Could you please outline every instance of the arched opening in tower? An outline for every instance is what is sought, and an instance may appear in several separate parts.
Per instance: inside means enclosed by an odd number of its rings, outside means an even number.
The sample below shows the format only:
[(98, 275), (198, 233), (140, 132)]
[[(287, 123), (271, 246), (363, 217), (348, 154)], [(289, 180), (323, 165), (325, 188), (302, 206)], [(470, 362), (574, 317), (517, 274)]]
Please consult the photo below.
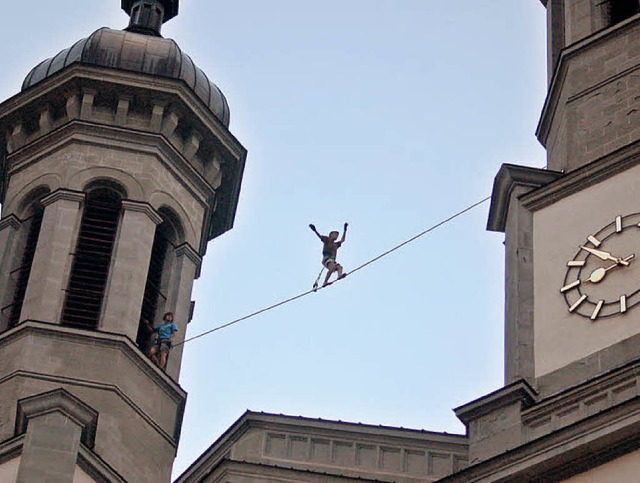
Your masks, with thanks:
[(12, 271), (16, 276), (16, 282), (14, 295), (9, 314), (9, 328), (18, 324), (27, 288), (38, 240), (44, 213), (44, 208), (39, 200), (32, 204), (30, 216), (22, 222), (27, 226), (27, 233), (22, 254), (20, 266)]
[(147, 320), (152, 326), (157, 323), (162, 311), (171, 311), (172, 308), (167, 307), (168, 289), (169, 282), (168, 276), (171, 272), (174, 250), (181, 236), (181, 230), (179, 222), (171, 212), (162, 208), (158, 211), (164, 220), (156, 227), (147, 276), (141, 312), (141, 318), (136, 343), (146, 354), (152, 342), (152, 337), (143, 321)]
[(62, 315), (62, 324), (82, 328), (94, 329), (98, 326), (111, 259), (122, 206), (121, 195), (112, 189), (101, 187), (88, 191), (84, 209)]

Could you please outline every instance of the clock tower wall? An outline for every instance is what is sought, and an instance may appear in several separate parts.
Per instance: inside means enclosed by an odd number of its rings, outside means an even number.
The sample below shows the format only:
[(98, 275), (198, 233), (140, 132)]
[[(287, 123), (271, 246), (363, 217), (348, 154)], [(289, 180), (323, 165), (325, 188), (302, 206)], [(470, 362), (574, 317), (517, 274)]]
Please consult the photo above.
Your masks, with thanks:
[[(600, 372), (638, 356), (640, 351), (628, 347), (611, 359), (608, 349), (627, 340), (640, 333), (640, 294), (634, 293), (640, 289), (640, 264), (636, 257), (640, 257), (640, 215), (640, 186), (637, 181), (640, 176), (640, 166), (636, 166), (606, 180), (581, 190), (534, 211), (533, 217), (534, 275), (534, 352), (535, 374), (538, 378), (580, 361), (593, 365)], [(612, 257), (629, 258), (628, 266), (620, 265), (610, 260), (603, 260), (585, 250), (581, 246), (611, 253)], [(616, 217), (621, 219), (621, 230), (617, 232)], [(560, 293), (561, 288), (576, 284), (579, 279), (579, 284)], [(588, 236), (594, 236), (596, 240), (589, 241)], [(582, 266), (568, 267), (569, 263)], [(603, 269), (605, 275), (598, 280)], [(598, 308), (601, 299), (604, 303)]]
[(553, 9), (547, 14), (552, 25), (548, 41), (550, 87), (536, 135), (547, 150), (547, 161), (549, 169), (566, 172), (571, 171), (627, 146), (640, 142), (640, 99), (637, 94), (640, 83), (640, 49), (629, 48), (640, 40), (640, 14), (635, 14), (613, 23), (608, 10), (601, 12), (592, 11), (597, 7), (588, 5), (595, 2), (569, 2), (569, 10), (565, 12), (563, 25), (553, 14)]

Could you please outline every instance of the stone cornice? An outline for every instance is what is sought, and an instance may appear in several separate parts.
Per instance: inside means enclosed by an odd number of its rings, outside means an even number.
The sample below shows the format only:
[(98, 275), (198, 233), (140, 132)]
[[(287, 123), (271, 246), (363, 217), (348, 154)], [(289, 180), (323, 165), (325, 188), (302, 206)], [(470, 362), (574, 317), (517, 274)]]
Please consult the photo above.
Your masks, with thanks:
[(24, 444), (25, 435), (23, 434), (4, 441), (0, 445), (0, 465), (11, 459), (15, 457), (20, 456), (21, 451)]
[(177, 382), (173, 380), (165, 373), (148, 360), (129, 338), (120, 334), (100, 331), (77, 329), (39, 321), (28, 320), (0, 334), (0, 349), (14, 338), (24, 337), (33, 332), (44, 332), (52, 336), (57, 336), (65, 340), (75, 340), (79, 342), (86, 342), (97, 345), (117, 346), (122, 349), (123, 353), (138, 366), (167, 394), (176, 402), (186, 398), (186, 393)]
[(640, 162), (640, 140), (626, 146), (599, 159), (565, 174), (556, 181), (521, 196), (520, 199), (526, 208), (535, 211), (545, 207), (575, 193), (605, 180), (634, 166)]
[[(26, 108), (35, 99), (40, 100), (61, 86), (74, 82), (78, 85), (82, 81), (101, 83), (108, 83), (118, 86), (125, 86), (131, 88), (138, 88), (152, 91), (159, 96), (163, 95), (168, 98), (177, 96), (185, 107), (189, 105), (189, 111), (193, 113), (206, 128), (214, 133), (224, 147), (237, 158), (243, 158), (246, 154), (246, 150), (235, 137), (188, 87), (183, 81), (177, 79), (163, 78), (159, 81), (157, 77), (149, 75), (75, 63), (47, 78), (27, 90), (17, 94), (0, 104), (0, 121), (8, 116), (13, 118), (19, 110)], [(83, 91), (92, 87), (83, 85)]]
[[(467, 437), (463, 435), (440, 433), (430, 431), (380, 426), (329, 420), (247, 411), (226, 430), (197, 460), (192, 463), (176, 481), (176, 483), (200, 480), (226, 458), (231, 447), (249, 430), (253, 428), (268, 432), (284, 433), (344, 441), (361, 441), (365, 439), (369, 444), (394, 445), (426, 450), (437, 448), (441, 451), (455, 453), (454, 448), (466, 454), (467, 448)], [(300, 461), (286, 460), (286, 464), (290, 467)]]
[(519, 186), (527, 187), (534, 189), (544, 186), (554, 181), (562, 176), (562, 173), (543, 169), (509, 164), (503, 164), (500, 169), (494, 180), (491, 201), (487, 226), (487, 230), (491, 231), (504, 232), (505, 228), (510, 201), (511, 194), (514, 189)]
[(84, 445), (90, 448), (94, 447), (98, 418), (98, 412), (79, 399), (69, 393), (64, 388), (60, 388), (19, 400), (17, 404), (16, 426), (15, 431), (16, 436), (22, 434), (26, 433), (29, 420), (52, 412), (60, 412), (72, 420), (82, 428), (81, 441)]
[(4, 229), (9, 227), (14, 229), (15, 230), (19, 229), (21, 225), (21, 222), (18, 217), (13, 214), (10, 214), (0, 220), (0, 231), (4, 230)]
[(524, 407), (528, 407), (534, 404), (537, 398), (537, 392), (524, 380), (520, 380), (480, 398), (464, 405), (454, 409), (456, 416), (466, 425), (476, 419), (485, 415), (501, 409), (503, 407), (519, 403)]
[[(581, 473), (622, 455), (640, 448), (640, 398), (636, 397), (617, 406), (615, 410), (603, 411), (595, 415), (574, 423), (527, 443), (440, 480), (444, 482), (475, 481), (562, 481), (576, 474)], [(593, 458), (596, 453), (599, 458)]]
[(74, 141), (89, 144), (115, 147), (134, 152), (141, 152), (155, 156), (174, 173), (179, 174), (178, 179), (193, 196), (199, 200), (215, 191), (210, 185), (182, 156), (165, 138), (155, 133), (148, 133), (126, 129), (116, 126), (102, 126), (84, 120), (73, 119), (10, 155), (13, 164), (12, 173), (23, 169), (60, 148)]
[(122, 206), (125, 211), (140, 212), (145, 214), (158, 226), (163, 220), (162, 218), (156, 211), (152, 206), (145, 202), (141, 202), (129, 200), (122, 200)]
[(84, 201), (86, 195), (82, 192), (75, 191), (64, 189), (58, 189), (47, 196), (41, 200), (42, 206), (47, 206), (61, 200), (74, 201), (80, 203)]
[(175, 253), (177, 257), (185, 256), (194, 263), (198, 270), (202, 262), (202, 258), (199, 255), (197, 251), (187, 243), (184, 243), (175, 248)]
[[(173, 79), (158, 79), (148, 75), (77, 64), (68, 67), (8, 100), (0, 105), (0, 132), (20, 125), (21, 116), (32, 116), (32, 102), (37, 101), (39, 105), (64, 93), (72, 99), (75, 91), (77, 113), (61, 118), (51, 125), (51, 131), (39, 131), (15, 144), (10, 157), (16, 156), (11, 164), (19, 170), (21, 166), (17, 159), (33, 160), (40, 157), (43, 143), (66, 126), (82, 123), (95, 126), (91, 136), (103, 137), (120, 129), (117, 136), (111, 135), (111, 140), (124, 141), (137, 135), (139, 139), (154, 140), (144, 148), (153, 148), (173, 164), (172, 170), (179, 171), (191, 188), (200, 192), (200, 201), (208, 205), (207, 215), (201, 228), (201, 244), (199, 251), (201, 255), (205, 254), (207, 242), (233, 227), (246, 159), (247, 151), (197, 96), (181, 81)], [(207, 180), (184, 154), (184, 147), (174, 134), (165, 135), (153, 129), (141, 129), (137, 126), (122, 127), (123, 114), (118, 115), (118, 107), (114, 106), (114, 122), (108, 122), (101, 118), (94, 118), (86, 104), (80, 110), (80, 92), (93, 87), (120, 92), (123, 87), (130, 91), (141, 90), (152, 93), (159, 102), (168, 102), (173, 106), (171, 111), (183, 112), (187, 122), (198, 135), (204, 134), (203, 142), (192, 143), (185, 152), (192, 157), (201, 148), (204, 157), (202, 161), (210, 162), (217, 161), (222, 171), (213, 179)], [(218, 187), (219, 175), (224, 182)], [(158, 123), (149, 121), (156, 127)]]

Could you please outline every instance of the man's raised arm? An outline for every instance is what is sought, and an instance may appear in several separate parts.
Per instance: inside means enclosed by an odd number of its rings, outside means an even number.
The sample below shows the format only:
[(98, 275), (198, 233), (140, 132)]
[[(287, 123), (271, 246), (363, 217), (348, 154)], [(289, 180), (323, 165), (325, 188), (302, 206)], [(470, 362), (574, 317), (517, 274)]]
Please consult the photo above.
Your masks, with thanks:
[(313, 224), (309, 224), (309, 228), (316, 234), (321, 241), (323, 241), (323, 239), (322, 235), (320, 235), (316, 229), (315, 225)]
[(340, 241), (340, 243), (343, 243), (345, 241), (346, 237), (347, 230), (348, 226), (348, 223), (344, 223), (344, 229), (342, 237)]

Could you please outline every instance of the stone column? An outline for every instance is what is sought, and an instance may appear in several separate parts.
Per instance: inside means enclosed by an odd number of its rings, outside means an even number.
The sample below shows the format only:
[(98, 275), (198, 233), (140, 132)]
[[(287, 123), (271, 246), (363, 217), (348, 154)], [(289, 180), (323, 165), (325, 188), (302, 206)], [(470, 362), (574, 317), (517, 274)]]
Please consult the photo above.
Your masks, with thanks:
[(72, 255), (76, 244), (81, 215), (81, 204), (85, 197), (84, 193), (60, 189), (54, 192), (42, 200), (45, 210), (24, 300), (20, 321), (29, 320), (35, 320), (59, 324), (60, 316), (72, 260)]
[(14, 285), (10, 283), (11, 273), (14, 267), (16, 240), (18, 236), (21, 223), (15, 215), (10, 215), (0, 220), (0, 332), (4, 331), (8, 326), (8, 311), (2, 311), (4, 307), (12, 303), (14, 289)]
[(104, 299), (106, 303), (100, 328), (105, 331), (125, 334), (135, 342), (138, 328), (152, 248), (156, 227), (162, 220), (152, 207), (146, 203), (130, 201), (122, 201), (124, 212), (118, 237), (113, 251), (111, 274)]
[(166, 371), (174, 380), (178, 380), (180, 371), (182, 354), (184, 347), (181, 343), (185, 340), (186, 328), (189, 319), (191, 308), (191, 294), (194, 280), (199, 266), (201, 262), (201, 258), (195, 250), (189, 245), (185, 243), (176, 248), (175, 253), (175, 267), (173, 271), (173, 279), (171, 285), (171, 292), (169, 295), (167, 303), (167, 310), (174, 312), (174, 320), (178, 326), (178, 332), (175, 340), (178, 345), (171, 350), (168, 361)]

